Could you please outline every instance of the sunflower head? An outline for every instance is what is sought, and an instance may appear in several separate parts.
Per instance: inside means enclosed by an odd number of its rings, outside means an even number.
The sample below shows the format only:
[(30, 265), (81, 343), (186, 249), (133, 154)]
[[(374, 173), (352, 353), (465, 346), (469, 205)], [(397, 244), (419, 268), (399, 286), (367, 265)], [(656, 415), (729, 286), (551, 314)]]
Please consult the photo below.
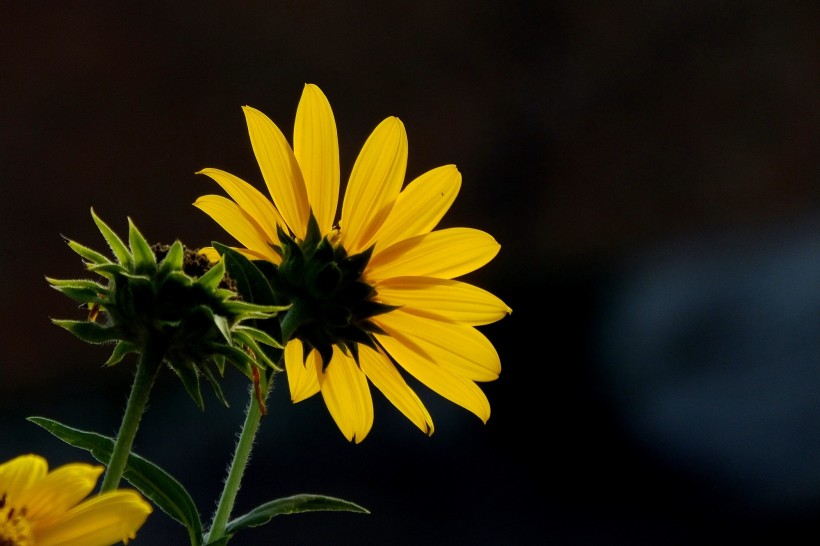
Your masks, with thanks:
[(104, 467), (72, 462), (50, 471), (46, 459), (29, 453), (0, 464), (0, 546), (35, 546), (39, 544), (53, 544), (93, 546), (105, 546), (135, 538), (136, 534), (152, 511), (152, 507), (135, 491), (127, 489), (112, 490), (88, 499)]
[(88, 343), (115, 343), (115, 347), (106, 365), (117, 364), (127, 353), (140, 353), (149, 348), (163, 355), (163, 360), (180, 378), (188, 391), (201, 408), (202, 402), (199, 384), (201, 376), (211, 383), (218, 397), (224, 402), (212, 365), (222, 375), (227, 360), (252, 379), (252, 367), (264, 364), (275, 366), (258, 344), (281, 347), (271, 336), (244, 323), (250, 320), (270, 318), (284, 308), (250, 303), (242, 300), (226, 271), (224, 261), (213, 265), (202, 255), (185, 247), (178, 240), (171, 245), (150, 245), (129, 218), (129, 246), (91, 210), (92, 217), (115, 255), (113, 260), (72, 240), (68, 240), (69, 247), (86, 260), (86, 268), (102, 277), (101, 281), (85, 279), (65, 280), (47, 278), (48, 282), (56, 289), (88, 308), (88, 317), (84, 320), (55, 320), (53, 321)]
[(361, 278), (372, 253), (372, 247), (349, 256), (332, 232), (322, 237), (315, 217), (311, 212), (304, 240), (300, 240), (280, 227), (278, 231), (280, 245), (276, 249), (282, 256), (281, 264), (269, 266), (269, 279), (279, 304), (290, 307), (281, 317), (281, 331), (284, 344), (291, 338), (300, 340), (306, 348), (305, 355), (314, 349), (321, 354), (323, 369), (331, 362), (334, 346), (358, 358), (358, 343), (376, 347), (372, 334), (381, 331), (370, 319), (374, 316), (390, 311), (395, 307), (374, 301), (375, 289)]
[(252, 260), (266, 274), (278, 304), (292, 306), (280, 316), (285, 368), (292, 401), (299, 402), (319, 393), (344, 436), (358, 443), (368, 435), (373, 422), (372, 384), (425, 434), (434, 432), (432, 417), (408, 380), (408, 376), (486, 421), (490, 414), (489, 401), (477, 383), (496, 380), (501, 370), (499, 354), (478, 327), (501, 319), (512, 311), (501, 299), (478, 287), (456, 279), (486, 265), (501, 248), (490, 234), (471, 228), (436, 228), (461, 188), (461, 174), (453, 164), (433, 168), (405, 184), (409, 145), (403, 122), (393, 115), (382, 120), (367, 138), (352, 167), (342, 197), (340, 181), (339, 142), (334, 114), (324, 93), (314, 84), (306, 84), (297, 108), (291, 145), (277, 125), (258, 109), (243, 107), (251, 143), (268, 195), (231, 173), (210, 167), (199, 172), (213, 179), (229, 196), (202, 195), (194, 204), (224, 228), (241, 245), (233, 249)]

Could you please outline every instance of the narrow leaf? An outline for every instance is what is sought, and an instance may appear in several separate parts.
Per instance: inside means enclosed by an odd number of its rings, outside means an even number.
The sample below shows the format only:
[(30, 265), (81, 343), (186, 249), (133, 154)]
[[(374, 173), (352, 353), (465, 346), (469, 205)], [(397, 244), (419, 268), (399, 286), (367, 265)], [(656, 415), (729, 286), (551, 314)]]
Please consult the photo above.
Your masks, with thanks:
[(112, 251), (116, 257), (119, 263), (128, 268), (133, 265), (133, 261), (127, 247), (116, 233), (103, 221), (98, 217), (92, 207), (91, 214), (93, 219), (98, 228), (108, 243)]
[(61, 319), (52, 319), (53, 323), (67, 330), (83, 341), (94, 344), (99, 344), (114, 341), (118, 339), (119, 335), (115, 328), (111, 327), (106, 327), (92, 322)]
[(226, 528), (226, 533), (232, 534), (249, 527), (256, 527), (268, 523), (274, 516), (319, 511), (344, 511), (369, 514), (369, 510), (355, 503), (334, 497), (312, 494), (299, 494), (293, 496), (274, 500), (261, 505), (247, 513), (229, 522)]
[(128, 218), (129, 230), (129, 243), (135, 264), (135, 269), (137, 273), (144, 273), (151, 272), (156, 270), (156, 257), (149, 244), (139, 231), (136, 226), (130, 218)]
[(269, 282), (259, 269), (246, 257), (238, 252), (224, 245), (214, 242), (213, 245), (223, 258), (228, 275), (236, 281), (238, 290), (245, 300), (254, 303), (264, 305), (276, 305), (276, 301)]
[[(177, 480), (158, 466), (134, 453), (130, 453), (123, 477), (164, 512), (187, 528), (192, 546), (200, 546), (202, 542), (202, 526), (199, 513), (189, 493)], [(114, 440), (106, 436), (69, 427), (50, 419), (42, 417), (29, 417), (28, 420), (36, 424), (70, 445), (90, 452), (93, 457), (103, 464), (107, 464), (113, 451)]]

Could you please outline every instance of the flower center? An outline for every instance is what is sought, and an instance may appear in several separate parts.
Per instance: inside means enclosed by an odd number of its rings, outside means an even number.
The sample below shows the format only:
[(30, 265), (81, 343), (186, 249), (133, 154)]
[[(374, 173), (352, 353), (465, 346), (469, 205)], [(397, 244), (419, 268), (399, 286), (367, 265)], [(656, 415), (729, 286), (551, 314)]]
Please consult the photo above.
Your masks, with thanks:
[(34, 546), (34, 541), (29, 522), (26, 518), (26, 509), (24, 508), (17, 510), (13, 507), (7, 505), (7, 496), (4, 492), (0, 498), (0, 546)]
[(306, 237), (302, 242), (279, 230), (282, 263), (268, 274), (273, 290), (283, 299), (277, 304), (291, 304), (290, 310), (280, 316), (283, 342), (295, 338), (303, 342), (307, 356), (313, 348), (321, 354), (325, 369), (330, 362), (334, 345), (358, 358), (357, 343), (363, 343), (373, 348), (374, 343), (372, 332), (382, 332), (369, 318), (390, 311), (395, 308), (375, 301), (376, 290), (361, 277), (372, 253), (372, 249), (350, 256), (333, 235), (321, 236), (315, 218), (311, 215)]

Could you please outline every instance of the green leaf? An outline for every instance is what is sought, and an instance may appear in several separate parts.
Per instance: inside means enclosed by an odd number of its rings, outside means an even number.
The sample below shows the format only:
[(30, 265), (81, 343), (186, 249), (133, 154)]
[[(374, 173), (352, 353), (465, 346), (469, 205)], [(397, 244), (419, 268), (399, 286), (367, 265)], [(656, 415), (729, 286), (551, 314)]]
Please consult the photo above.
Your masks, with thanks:
[(226, 528), (226, 533), (231, 535), (245, 528), (256, 527), (267, 523), (274, 517), (280, 515), (320, 511), (344, 511), (369, 514), (370, 511), (355, 503), (334, 497), (312, 494), (300, 494), (274, 500), (261, 505), (247, 513), (230, 521)]
[(137, 353), (139, 352), (137, 348), (133, 343), (126, 341), (119, 341), (108, 359), (104, 364), (104, 366), (112, 366), (118, 363), (129, 353)]
[(129, 241), (135, 264), (134, 270), (138, 273), (145, 274), (156, 270), (156, 257), (150, 246), (130, 218), (128, 218), (129, 230)]
[(162, 275), (166, 275), (173, 271), (181, 270), (184, 262), (184, 249), (182, 243), (178, 240), (172, 244), (160, 265), (159, 270)]
[(170, 366), (180, 379), (188, 393), (197, 405), (201, 411), (204, 411), (204, 401), (202, 395), (200, 384), (199, 375), (197, 371), (183, 362), (178, 363), (174, 362)]
[(102, 254), (75, 241), (68, 240), (67, 243), (72, 250), (86, 260), (94, 264), (98, 264), (111, 263), (111, 260)]
[(208, 292), (215, 290), (223, 279), (226, 271), (224, 262), (220, 261), (215, 264), (204, 274), (197, 279), (197, 283), (203, 286)]
[(229, 404), (220, 386), (219, 378), (215, 376), (213, 371), (207, 364), (199, 367), (202, 372), (202, 374), (208, 381), (210, 383), (214, 393), (218, 400), (223, 403), (225, 407), (229, 407)]
[(45, 277), (48, 283), (56, 288), (61, 287), (67, 287), (81, 289), (95, 290), (99, 292), (107, 292), (107, 287), (95, 281), (87, 279), (57, 279), (49, 277)]
[(81, 288), (69, 286), (59, 286), (53, 285), (52, 287), (74, 301), (81, 303), (91, 303), (104, 304), (106, 300), (100, 296), (100, 291), (96, 289)]
[(88, 343), (99, 344), (114, 341), (119, 339), (119, 335), (115, 327), (105, 327), (92, 322), (61, 319), (52, 319), (53, 323), (66, 329), (80, 339)]
[[(130, 453), (123, 477), (164, 512), (187, 528), (192, 546), (200, 546), (202, 542), (202, 525), (198, 510), (187, 490), (174, 478), (158, 466), (134, 453)], [(58, 422), (44, 417), (28, 417), (29, 421), (34, 423), (70, 445), (90, 452), (93, 457), (103, 464), (107, 464), (113, 451), (114, 440), (106, 436), (69, 427)]]
[(108, 243), (112, 251), (120, 264), (128, 268), (133, 267), (133, 261), (130, 252), (118, 235), (104, 222), (98, 217), (92, 207), (91, 214), (93, 219), (98, 228)]
[(276, 305), (276, 300), (269, 282), (259, 269), (246, 257), (240, 253), (222, 244), (214, 242), (213, 245), (223, 258), (228, 275), (236, 281), (238, 291), (246, 301), (263, 305)]

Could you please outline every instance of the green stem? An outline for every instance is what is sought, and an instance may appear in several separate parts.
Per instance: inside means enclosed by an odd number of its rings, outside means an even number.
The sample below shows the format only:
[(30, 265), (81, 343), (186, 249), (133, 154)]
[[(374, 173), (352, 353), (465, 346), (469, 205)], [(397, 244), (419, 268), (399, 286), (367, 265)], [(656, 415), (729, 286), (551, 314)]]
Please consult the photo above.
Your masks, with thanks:
[(164, 351), (158, 351), (147, 344), (140, 356), (131, 390), (123, 418), (109, 463), (99, 492), (109, 491), (117, 488), (124, 472), (140, 422), (148, 400), (151, 389), (164, 355)]
[[(250, 397), (246, 412), (246, 416), (225, 483), (205, 544), (208, 544), (223, 537), (231, 514), (244, 472), (248, 462), (256, 433), (259, 427), (261, 416), (261, 412), (259, 404), (256, 399), (253, 384), (250, 389)], [(270, 382), (266, 385), (261, 386), (262, 397), (267, 398)]]

